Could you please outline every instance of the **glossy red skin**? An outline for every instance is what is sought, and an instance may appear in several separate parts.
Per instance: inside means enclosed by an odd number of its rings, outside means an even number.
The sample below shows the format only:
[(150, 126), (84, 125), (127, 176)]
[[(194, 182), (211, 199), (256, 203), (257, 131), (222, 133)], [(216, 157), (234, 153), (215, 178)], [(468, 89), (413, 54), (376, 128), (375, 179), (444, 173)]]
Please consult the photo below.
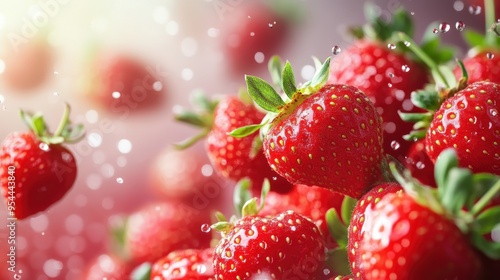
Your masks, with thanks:
[[(47, 209), (64, 197), (74, 184), (77, 174), (77, 167), (75, 159), (73, 155), (68, 149), (61, 145), (48, 145), (48, 151), (43, 150), (40, 146), (42, 142), (36, 138), (32, 132), (15, 132), (10, 134), (5, 138), (0, 147), (0, 181), (2, 188), (3, 195), (7, 203), (12, 203), (9, 194), (9, 182), (14, 182), (15, 190), (15, 209), (13, 212), (15, 217), (20, 220), (29, 217)], [(9, 166), (15, 167), (13, 177), (9, 173)]]
[(470, 85), (453, 96), (444, 101), (439, 110), (435, 112), (433, 120), (426, 135), (425, 142), (427, 153), (432, 161), (435, 162), (440, 152), (447, 148), (455, 148), (461, 166), (469, 168), (474, 172), (487, 172), (496, 174), (500, 174), (500, 117), (498, 113), (500, 102), (500, 85), (489, 82), (477, 82)]
[(317, 227), (308, 219), (292, 211), (288, 211), (273, 217), (264, 218), (252, 216), (247, 216), (237, 221), (234, 226), (219, 242), (215, 251), (213, 264), (216, 279), (239, 279), (238, 276), (244, 279), (249, 279), (263, 277), (270, 280), (270, 275), (274, 274), (277, 279), (324, 279), (325, 245)]
[[(276, 55), (284, 45), (289, 32), (289, 23), (278, 15), (267, 6), (255, 2), (251, 3), (242, 3), (234, 8), (227, 11), (222, 19), (221, 36), (222, 49), (228, 61), (228, 65), (232, 73), (242, 73), (249, 74), (249, 71), (259, 68), (265, 68), (271, 56)], [(264, 54), (264, 62), (258, 63), (255, 59), (255, 55), (258, 51)], [(268, 26), (272, 23), (272, 27)]]
[[(370, 98), (381, 115), (384, 123), (384, 151), (402, 162), (411, 144), (402, 138), (412, 130), (413, 123), (403, 121), (399, 116), (398, 111), (409, 112), (418, 112), (422, 110), (412, 105), (410, 97), (412, 92), (421, 89), (429, 82), (428, 73), (422, 65), (410, 60), (404, 55), (391, 50), (381, 43), (368, 40), (358, 40), (332, 59), (330, 70), (329, 83), (347, 84), (357, 87)], [(403, 69), (405, 65), (410, 69), (407, 73)]]
[(264, 138), (263, 144), (268, 162), (275, 171), (292, 183), (323, 187), (356, 198), (382, 178), (380, 164), (383, 156), (382, 141), (382, 122), (381, 118), (368, 98), (360, 91), (352, 86), (338, 85), (326, 85), (298, 105), (291, 114), (274, 123)]
[(292, 185), (274, 171), (270, 167), (261, 149), (252, 157), (252, 147), (255, 137), (259, 137), (258, 131), (247, 137), (239, 138), (228, 135), (228, 133), (239, 127), (260, 123), (265, 114), (261, 112), (252, 104), (246, 104), (242, 100), (235, 96), (227, 96), (220, 101), (217, 106), (214, 113), (214, 119), (212, 128), (206, 139), (206, 147), (210, 160), (217, 171), (224, 177), (232, 180), (237, 181), (246, 177), (250, 178), (252, 182), (252, 189), (254, 193), (260, 193), (264, 179), (269, 178), (272, 190), (277, 192), (286, 193), (291, 189)]
[(385, 195), (377, 204), (369, 217), (367, 217), (364, 225), (365, 231), (362, 239), (359, 244), (358, 253), (361, 257), (361, 265), (364, 269), (361, 277), (368, 280), (375, 279), (388, 279), (392, 277), (396, 279), (433, 279), (437, 280), (448, 279), (481, 279), (483, 268), (480, 258), (466, 237), (452, 221), (417, 203), (410, 195), (403, 193)]
[(436, 187), (436, 184), (434, 176), (434, 164), (429, 157), (426, 152), (425, 145), (425, 138), (413, 143), (410, 148), (407, 156), (404, 162), (403, 162), (406, 167), (411, 173), (412, 177), (416, 179), (426, 186)]
[(325, 240), (326, 245), (328, 249), (333, 249), (339, 246), (332, 237), (330, 233), (325, 219), (325, 215), (328, 210), (332, 208), (336, 209), (340, 213), (341, 206), (345, 196), (337, 192), (334, 192), (327, 189), (315, 186), (295, 185), (289, 193), (285, 194), (280, 194), (272, 192), (268, 193), (265, 200), (264, 208), (259, 212), (259, 216), (275, 215), (288, 210), (292, 210), (311, 219), (317, 226)]
[[(149, 69), (138, 59), (124, 55), (113, 55), (101, 59), (94, 62), (95, 68), (91, 70), (97, 73), (89, 86), (92, 99), (108, 112), (115, 114), (126, 116), (133, 111), (143, 111), (147, 109), (157, 108), (161, 105), (165, 92), (165, 84)], [(158, 81), (162, 82), (162, 88), (159, 90), (155, 90), (154, 85)], [(120, 92), (120, 98), (113, 97), (113, 92)]]
[(364, 272), (364, 268), (362, 267), (361, 256), (358, 251), (359, 245), (362, 240), (365, 229), (364, 223), (371, 215), (376, 204), (386, 195), (391, 193), (402, 192), (403, 188), (398, 183), (383, 183), (374, 187), (359, 199), (352, 213), (350, 224), (348, 228), (348, 244), (347, 249), (350, 266), (353, 275), (359, 279)]
[[(488, 81), (496, 83), (500, 83), (500, 51), (496, 50), (486, 50), (473, 55), (474, 56), (469, 56), (463, 60), (463, 63), (468, 75), (468, 80), (467, 80), (469, 84), (476, 82), (483, 81)], [(462, 70), (458, 65), (454, 70), (455, 77), (458, 79), (462, 78)], [(492, 58), (488, 58), (488, 53), (494, 54)]]
[(206, 249), (190, 249), (175, 251), (160, 259), (153, 264), (150, 279), (153, 280), (181, 280), (185, 279), (196, 280), (214, 280), (215, 278), (212, 264), (213, 258), (214, 248), (208, 248)]
[(209, 247), (211, 238), (210, 234), (201, 231), (201, 225), (211, 223), (209, 211), (198, 211), (180, 202), (173, 202), (158, 202), (149, 204), (144, 206), (135, 212), (128, 218), (125, 231), (125, 246), (130, 254), (132, 260), (138, 263), (149, 262), (153, 262), (173, 251), (181, 249), (196, 249)]
[(131, 273), (134, 268), (121, 259), (115, 256), (107, 254), (102, 254), (95, 258), (88, 266), (82, 279), (85, 280), (106, 279), (107, 280), (118, 280), (129, 279)]

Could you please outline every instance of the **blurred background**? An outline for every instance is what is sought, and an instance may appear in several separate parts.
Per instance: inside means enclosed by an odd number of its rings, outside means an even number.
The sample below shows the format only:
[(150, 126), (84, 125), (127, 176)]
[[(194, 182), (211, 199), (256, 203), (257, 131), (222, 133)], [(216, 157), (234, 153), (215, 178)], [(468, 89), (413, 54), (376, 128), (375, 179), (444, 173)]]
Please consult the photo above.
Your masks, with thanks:
[[(72, 106), (71, 119), (85, 125), (87, 134), (80, 143), (68, 146), (75, 154), (79, 169), (76, 184), (63, 199), (44, 212), (17, 223), (17, 269), (22, 271), (22, 279), (79, 279), (92, 261), (99, 255), (109, 250), (110, 226), (119, 222), (121, 217), (152, 201), (161, 200), (163, 195), (154, 188), (155, 173), (168, 172), (158, 168), (194, 168), (205, 177), (215, 176), (206, 158), (201, 158), (207, 164), (187, 166), (167, 160), (158, 164), (158, 157), (173, 144), (195, 134), (196, 130), (173, 120), (173, 112), (181, 107), (190, 107), (189, 97), (192, 92), (202, 91), (209, 95), (236, 94), (244, 85), (244, 74), (253, 74), (269, 79), (266, 62), (274, 53), (290, 61), (298, 74), (296, 79), (302, 82), (314, 74), (312, 55), (322, 59), (332, 55), (333, 46), (347, 47), (352, 39), (347, 32), (348, 27), (365, 23), (363, 8), (366, 1), (325, 0), (254, 1), (246, 0), (149, 0), (145, 1), (119, 0), (90, 1), (64, 0), (2, 1), (0, 5), (0, 140), (12, 131), (26, 130), (18, 115), (19, 109), (42, 112), (53, 130), (62, 114), (65, 101)], [(374, 0), (380, 14), (388, 19), (399, 6), (411, 12), (416, 25), (415, 36), (417, 43), (429, 25), (437, 28), (442, 21), (451, 25), (449, 32), (439, 34), (445, 43), (457, 45), (461, 57), (467, 49), (455, 24), (461, 20), (467, 28), (483, 30), (484, 13), (470, 2), (450, 0), (439, 1), (425, 0)], [(185, 202), (200, 210), (217, 208), (230, 213), (232, 183), (214, 180), (218, 190), (214, 196), (195, 196)], [(12, 275), (6, 273), (7, 230), (3, 225), (0, 229), (0, 279), (11, 279)], [(138, 83), (115, 83), (122, 75), (131, 81), (138, 78)], [(0, 219), (6, 221), (5, 205), (0, 205)], [(192, 150), (203, 156), (203, 145), (197, 145)], [(138, 89), (132, 97), (125, 95), (134, 88)], [(169, 178), (181, 182), (182, 178)]]

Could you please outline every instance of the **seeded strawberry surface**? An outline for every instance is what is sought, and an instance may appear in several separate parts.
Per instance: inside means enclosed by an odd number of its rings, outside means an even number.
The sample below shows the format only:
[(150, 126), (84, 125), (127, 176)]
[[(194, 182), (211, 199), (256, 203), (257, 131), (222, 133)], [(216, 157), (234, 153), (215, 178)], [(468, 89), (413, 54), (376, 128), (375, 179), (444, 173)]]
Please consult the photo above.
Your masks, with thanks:
[[(500, 83), (500, 51), (496, 50), (485, 50), (487, 51), (482, 51), (474, 55), (463, 60), (464, 65), (468, 75), (468, 82), (471, 83), (482, 81), (488, 81), (496, 83)], [(454, 69), (455, 78), (460, 79), (462, 76), (462, 71), (459, 66)]]
[(234, 226), (221, 240), (216, 248), (213, 262), (216, 279), (324, 279), (325, 244), (316, 226), (308, 219), (292, 211), (288, 211), (278, 215), (267, 218), (248, 216), (242, 218), (236, 222)]
[(433, 120), (426, 135), (426, 146), (427, 152), (432, 161), (436, 160), (441, 151), (447, 148), (452, 148), (456, 149), (458, 157), (462, 166), (469, 168), (474, 172), (488, 172), (496, 174), (500, 174), (500, 118), (499, 114), (500, 94), (500, 87), (498, 84), (489, 82), (477, 82), (470, 85), (453, 96), (445, 100), (438, 111), (435, 112)]
[(180, 280), (184, 279), (207, 280), (215, 280), (212, 263), (214, 248), (208, 248), (206, 249), (190, 249), (174, 251), (154, 263), (151, 273), (151, 280)]
[(264, 146), (267, 159), (272, 168), (290, 182), (296, 184), (314, 185), (323, 187), (346, 194), (353, 197), (359, 197), (363, 192), (380, 179), (381, 174), (380, 167), (383, 152), (382, 147), (382, 121), (370, 100), (359, 90), (352, 86), (338, 85), (326, 85), (304, 101), (292, 112), (273, 125), (264, 139)]

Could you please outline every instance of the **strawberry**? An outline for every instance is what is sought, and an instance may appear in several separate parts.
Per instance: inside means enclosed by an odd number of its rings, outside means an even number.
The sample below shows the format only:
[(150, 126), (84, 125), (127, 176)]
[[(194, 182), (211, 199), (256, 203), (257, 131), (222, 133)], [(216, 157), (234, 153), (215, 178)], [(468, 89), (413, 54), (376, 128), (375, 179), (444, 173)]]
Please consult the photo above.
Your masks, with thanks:
[(427, 154), (425, 147), (425, 141), (426, 140), (422, 139), (415, 142), (411, 145), (407, 156), (403, 162), (405, 167), (409, 169), (413, 177), (420, 181), (424, 185), (435, 187), (436, 185), (434, 177), (434, 164), (431, 160)]
[[(402, 161), (407, 153), (411, 144), (402, 137), (412, 130), (412, 124), (401, 120), (398, 111), (417, 112), (422, 110), (412, 105), (410, 96), (413, 91), (423, 88), (429, 81), (429, 72), (425, 66), (409, 54), (405, 45), (401, 44), (391, 43), (392, 35), (401, 30), (411, 35), (414, 31), (411, 17), (405, 10), (397, 10), (389, 23), (380, 18), (369, 16), (377, 13), (366, 13), (370, 23), (360, 28), (353, 29), (355, 34), (359, 38), (347, 48), (337, 55), (332, 61), (328, 83), (335, 83), (346, 84), (357, 87), (371, 99), (383, 119), (384, 147), (385, 152)], [(438, 44), (437, 37), (422, 43), (429, 52)], [(446, 60), (451, 58), (451, 54), (435, 54), (436, 59)], [(374, 8), (368, 5), (368, 11)]]
[(472, 248), (466, 237), (452, 221), (416, 202), (414, 198), (404, 193), (388, 194), (379, 201), (373, 210), (369, 219), (365, 221), (363, 239), (359, 242), (358, 251), (364, 271), (362, 275), (363, 279), (461, 279), (480, 279), (482, 267), (479, 257)]
[[(500, 83), (500, 50), (490, 49), (488, 50), (484, 50), (477, 52), (473, 50), (469, 51), (469, 56), (464, 59), (463, 63), (468, 72), (468, 82), (471, 83), (488, 80), (495, 83)], [(460, 79), (462, 74), (462, 69), (457, 66), (454, 70), (454, 74), (457, 79)]]
[(212, 263), (214, 251), (214, 248), (207, 248), (205, 249), (190, 249), (174, 251), (170, 253), (166, 256), (160, 259), (153, 264), (150, 279), (155, 280), (171, 280), (180, 279), (207, 280), (214, 280), (215, 278)]
[(117, 280), (128, 279), (133, 267), (131, 267), (128, 263), (117, 257), (111, 254), (102, 254), (97, 257), (90, 262), (87, 266), (82, 279), (87, 280), (101, 279), (112, 280)]
[[(498, 107), (497, 103), (500, 102), (500, 85), (489, 82), (477, 82), (469, 85), (444, 101), (436, 112), (426, 135), (425, 142), (427, 153), (432, 161), (435, 162), (439, 154), (445, 149), (451, 147), (455, 148), (462, 165), (469, 168), (474, 172), (487, 172), (500, 174), (500, 132), (500, 117), (498, 113)], [(476, 147), (477, 151), (473, 151), (470, 147)]]
[(262, 79), (252, 76), (246, 76), (248, 91), (258, 105), (270, 112), (260, 124), (235, 130), (232, 134), (241, 137), (246, 135), (259, 128), (263, 137), (263, 146), (269, 165), (279, 174), (292, 183), (322, 187), (354, 197), (358, 197), (375, 183), (382, 180), (381, 164), (384, 159), (382, 145), (382, 120), (371, 102), (365, 94), (353, 86), (325, 84), (327, 78), (330, 59), (328, 58), (311, 81), (297, 89), (290, 64), (287, 62), (283, 70), (282, 85), (288, 102), (284, 101), (274, 88)]
[(131, 111), (143, 111), (147, 109), (156, 108), (160, 105), (164, 96), (165, 86), (151, 69), (147, 68), (142, 61), (135, 57), (123, 54), (102, 55), (97, 56), (90, 71), (94, 76), (88, 80), (87, 88), (91, 99), (97, 104), (108, 112), (126, 117)]
[(74, 184), (77, 174), (77, 166), (75, 158), (71, 151), (66, 148), (64, 143), (78, 141), (83, 135), (83, 126), (71, 126), (69, 122), (69, 106), (66, 104), (65, 113), (54, 135), (49, 132), (41, 114), (33, 114), (21, 112), (23, 119), (32, 131), (25, 132), (13, 132), (4, 139), (0, 147), (0, 182), (9, 213), (17, 219), (24, 219), (47, 209), (64, 197)]
[(215, 169), (222, 177), (237, 181), (245, 177), (251, 178), (255, 193), (259, 193), (263, 182), (264, 178), (270, 179), (272, 183), (272, 190), (283, 193), (287, 192), (291, 189), (292, 185), (270, 168), (259, 144), (260, 139), (257, 132), (246, 138), (237, 138), (227, 134), (235, 129), (258, 122), (265, 116), (242, 94), (240, 96), (226, 95), (218, 101), (210, 101), (199, 95), (194, 98), (205, 110), (202, 115), (198, 116), (191, 112), (180, 112), (177, 116), (177, 120), (204, 128), (201, 133), (184, 143), (178, 145), (179, 148), (187, 148), (200, 138), (206, 138), (205, 146), (210, 160)]
[(360, 255), (358, 249), (366, 229), (364, 225), (365, 221), (370, 220), (373, 209), (375, 206), (385, 195), (402, 191), (402, 187), (396, 183), (383, 183), (374, 187), (360, 198), (354, 207), (348, 229), (348, 240), (347, 249), (350, 266), (352, 273), (358, 278), (360, 277), (363, 270)]
[(211, 236), (201, 231), (201, 226), (210, 222), (209, 213), (197, 211), (187, 206), (180, 202), (165, 202), (148, 203), (130, 215), (125, 228), (124, 243), (132, 261), (139, 263), (146, 262), (153, 262), (162, 257), (175, 250), (192, 248), (192, 249), (208, 247), (210, 242)]
[(277, 215), (264, 218), (251, 215), (242, 217), (232, 225), (224, 224), (224, 233), (215, 250), (213, 264), (216, 279), (252, 279), (256, 278), (275, 279), (324, 279), (325, 244), (315, 224), (303, 216), (292, 211), (288, 211)]

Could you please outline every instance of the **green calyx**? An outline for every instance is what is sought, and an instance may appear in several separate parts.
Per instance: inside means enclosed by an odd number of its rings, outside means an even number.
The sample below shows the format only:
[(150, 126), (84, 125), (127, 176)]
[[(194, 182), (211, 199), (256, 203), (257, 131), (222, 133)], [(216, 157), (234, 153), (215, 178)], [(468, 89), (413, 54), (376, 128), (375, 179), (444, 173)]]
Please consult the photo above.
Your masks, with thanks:
[(458, 158), (454, 149), (447, 149), (440, 154), (435, 165), (435, 177), (437, 185), (436, 189), (422, 185), (412, 177), (407, 169), (401, 174), (391, 162), (391, 169), (396, 179), (404, 188), (406, 193), (410, 194), (419, 204), (423, 205), (453, 221), (462, 232), (471, 237), (471, 241), (474, 245), (488, 256), (495, 259), (500, 259), (500, 244), (486, 240), (483, 235), (491, 232), (500, 222), (500, 206), (486, 208), (493, 198), (500, 194), (500, 177), (492, 174), (484, 173), (473, 174), (469, 169), (460, 167)]
[[(296, 83), (294, 74), (290, 63), (287, 61), (281, 71), (282, 64), (281, 60), (275, 55), (269, 62), (269, 69), (274, 86), (262, 79), (258, 77), (247, 75), (245, 77), (248, 93), (256, 104), (268, 113), (261, 123), (239, 128), (231, 132), (230, 135), (236, 137), (245, 137), (261, 129), (264, 129), (270, 125), (277, 123), (292, 113), (295, 109), (299, 105), (310, 96), (317, 92), (327, 81), (329, 73), (330, 57), (327, 58), (323, 64), (319, 62), (315, 58), (316, 72), (310, 81), (306, 82), (299, 86)], [(279, 86), (281, 94), (274, 88)]]
[(203, 92), (195, 91), (191, 96), (190, 100), (194, 110), (192, 111), (182, 108), (176, 112), (174, 112), (174, 116), (175, 120), (200, 128), (201, 130), (199, 133), (192, 137), (187, 139), (180, 143), (174, 144), (174, 147), (178, 149), (185, 149), (193, 145), (202, 139), (205, 138), (212, 128), (214, 112), (219, 100), (210, 100)]
[(75, 143), (81, 140), (85, 134), (83, 124), (72, 125), (69, 118), (70, 112), (70, 106), (66, 102), (62, 118), (61, 119), (55, 132), (54, 133), (50, 133), (43, 117), (42, 113), (37, 113), (33, 114), (22, 110), (20, 112), (20, 116), (24, 123), (26, 124), (39, 140), (47, 144), (52, 144)]
[(348, 229), (350, 222), (353, 210), (357, 202), (357, 200), (348, 196), (345, 196), (342, 202), (340, 214), (334, 207), (328, 210), (325, 215), (325, 219), (330, 233), (332, 237), (337, 243), (340, 248), (347, 248), (348, 239)]

